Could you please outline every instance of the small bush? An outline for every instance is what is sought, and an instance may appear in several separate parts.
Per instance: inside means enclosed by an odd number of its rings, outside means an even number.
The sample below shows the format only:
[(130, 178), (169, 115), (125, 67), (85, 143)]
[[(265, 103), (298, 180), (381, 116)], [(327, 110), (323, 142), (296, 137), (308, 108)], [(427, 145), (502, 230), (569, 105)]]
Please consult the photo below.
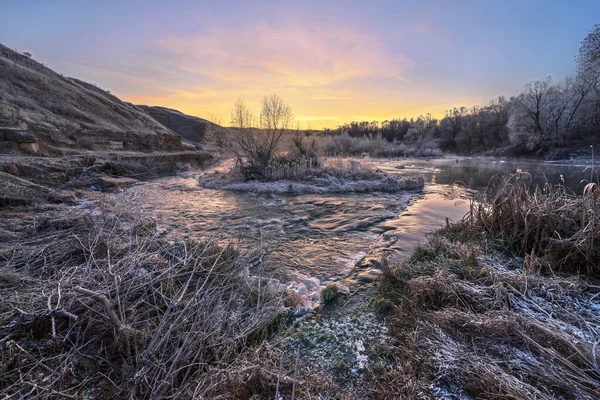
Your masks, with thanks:
[(334, 300), (337, 296), (339, 291), (338, 286), (334, 284), (332, 284), (322, 289), (321, 293), (322, 297), (325, 302), (330, 302)]
[(436, 145), (409, 145), (398, 141), (390, 142), (380, 135), (357, 137), (352, 137), (347, 133), (343, 133), (338, 135), (327, 137), (321, 137), (316, 146), (324, 154), (335, 156), (364, 156), (366, 155), (374, 157), (438, 157), (443, 154)]

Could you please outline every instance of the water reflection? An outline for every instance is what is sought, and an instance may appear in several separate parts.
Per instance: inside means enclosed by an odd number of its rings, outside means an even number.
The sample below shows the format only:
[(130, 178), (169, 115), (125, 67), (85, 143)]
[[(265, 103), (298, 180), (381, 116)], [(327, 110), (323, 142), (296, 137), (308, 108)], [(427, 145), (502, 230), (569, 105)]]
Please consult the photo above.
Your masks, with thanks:
[(270, 251), (266, 260), (266, 274), (279, 279), (299, 281), (312, 291), (317, 291), (320, 286), (340, 279), (347, 275), (357, 261), (379, 243), (382, 233), (397, 228), (386, 222), (397, 217), (406, 207), (414, 196), (414, 192), (330, 195), (275, 195), (219, 191), (197, 187), (195, 178), (170, 178), (132, 188), (121, 195), (134, 202), (141, 208), (153, 214), (160, 226), (168, 229), (170, 233), (182, 237), (200, 239), (219, 235), (225, 238), (241, 238), (240, 244), (250, 252), (256, 252), (262, 246)]
[[(287, 282), (294, 281), (308, 292), (318, 292), (320, 286), (346, 278), (362, 284), (373, 281), (378, 273), (377, 268), (355, 270), (356, 261), (377, 249), (385, 249), (392, 263), (407, 258), (415, 245), (426, 240), (426, 234), (439, 228), (445, 223), (445, 219), (458, 220), (467, 212), (470, 200), (488, 186), (492, 176), (500, 174), (508, 177), (519, 168), (532, 174), (533, 184), (558, 183), (562, 173), (567, 184), (575, 191), (582, 191), (583, 185), (578, 182), (589, 176), (582, 165), (569, 165), (531, 161), (505, 161), (493, 159), (445, 159), (441, 160), (371, 160), (377, 167), (389, 173), (404, 173), (410, 169), (422, 171), (428, 183), (423, 190), (410, 192), (330, 195), (274, 195), (218, 191), (198, 187), (194, 177), (180, 177), (168, 178), (132, 188), (120, 195), (154, 215), (160, 226), (165, 228), (173, 235), (196, 239), (218, 236), (225, 238), (239, 238), (242, 246), (250, 253), (268, 248), (265, 274)], [(405, 169), (397, 168), (401, 163)]]
[(575, 193), (582, 193), (585, 183), (581, 180), (589, 180), (591, 171), (589, 164), (577, 163), (570, 163), (548, 162), (537, 160), (505, 160), (494, 158), (462, 158), (458, 159), (383, 161), (383, 168), (393, 171), (396, 165), (401, 164), (408, 169), (417, 169), (422, 171), (428, 183), (440, 185), (445, 185), (460, 182), (469, 189), (480, 190), (487, 188), (494, 176), (498, 175), (507, 178), (519, 169), (531, 175), (533, 188), (537, 185), (542, 186), (547, 182), (552, 185), (562, 184), (561, 174), (564, 178), (564, 184)]

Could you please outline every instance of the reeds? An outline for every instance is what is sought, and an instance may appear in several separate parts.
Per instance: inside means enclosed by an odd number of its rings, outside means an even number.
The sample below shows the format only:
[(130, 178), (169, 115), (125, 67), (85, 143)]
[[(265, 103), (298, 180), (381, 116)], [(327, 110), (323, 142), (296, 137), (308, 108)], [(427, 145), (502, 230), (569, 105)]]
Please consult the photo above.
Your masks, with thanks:
[(600, 276), (600, 192), (597, 183), (588, 183), (581, 196), (570, 192), (562, 184), (554, 187), (549, 184), (533, 188), (528, 183), (527, 174), (519, 170), (508, 178), (489, 202), (472, 203), (470, 211), (465, 218), (468, 225), (484, 231), (495, 244), (522, 257), (528, 256), (531, 260), (535, 259), (540, 266), (555, 271), (581, 272), (594, 277)]
[(361, 179), (365, 180), (374, 179), (381, 179), (381, 175), (376, 172), (374, 168), (368, 163), (355, 160), (350, 160), (337, 157), (327, 158), (299, 157), (290, 160), (283, 158), (266, 169), (263, 180), (268, 181), (275, 181), (284, 180), (297, 181), (301, 182), (320, 177), (329, 176), (342, 179)]
[(319, 158), (303, 156), (299, 156), (288, 160), (284, 157), (277, 160), (267, 167), (262, 180), (268, 181), (289, 180), (303, 180), (308, 176), (313, 175), (319, 171), (321, 167), (321, 161)]

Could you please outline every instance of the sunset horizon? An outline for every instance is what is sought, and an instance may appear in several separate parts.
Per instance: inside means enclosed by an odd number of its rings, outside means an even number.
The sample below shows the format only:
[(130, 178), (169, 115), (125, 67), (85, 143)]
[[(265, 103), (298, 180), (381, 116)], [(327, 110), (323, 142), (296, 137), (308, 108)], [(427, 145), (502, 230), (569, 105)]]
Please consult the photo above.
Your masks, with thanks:
[[(429, 113), (439, 118), (451, 107), (484, 105), (497, 96), (515, 97), (526, 82), (549, 75), (559, 80), (576, 71), (573, 60), (582, 38), (593, 24), (593, 16), (600, 12), (600, 5), (590, 1), (578, 8), (541, 2), (499, 2), (482, 4), (467, 2), (450, 5), (443, 2), (425, 2), (417, 6), (407, 3), (385, 2), (348, 6), (344, 2), (283, 4), (230, 2), (218, 5), (202, 2), (177, 2), (168, 6), (159, 2), (104, 3), (100, 6), (67, 1), (25, 5), (20, 2), (4, 1), (0, 7), (9, 22), (0, 27), (0, 37), (5, 45), (32, 53), (35, 59), (66, 75), (94, 83), (130, 103), (161, 106), (228, 125), (232, 104), (240, 97), (252, 108), (257, 110), (264, 95), (274, 93), (288, 101), (301, 128), (334, 128), (349, 121), (412, 118)], [(24, 32), (16, 28), (24, 25), (33, 27)]]

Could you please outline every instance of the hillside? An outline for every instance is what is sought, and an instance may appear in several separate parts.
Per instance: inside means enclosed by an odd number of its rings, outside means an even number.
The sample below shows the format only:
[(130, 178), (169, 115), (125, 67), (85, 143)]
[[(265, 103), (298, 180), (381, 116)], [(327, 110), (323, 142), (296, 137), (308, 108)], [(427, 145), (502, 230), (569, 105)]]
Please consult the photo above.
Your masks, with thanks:
[(24, 151), (32, 153), (44, 153), (53, 148), (63, 148), (96, 150), (171, 151), (183, 149), (181, 138), (136, 107), (91, 84), (63, 76), (28, 57), (0, 44), (0, 152), (9, 153)]
[(204, 119), (184, 114), (179, 111), (163, 107), (139, 105), (135, 106), (149, 115), (161, 124), (180, 136), (192, 142), (198, 143), (204, 141), (206, 135), (209, 130), (218, 126), (211, 122)]

